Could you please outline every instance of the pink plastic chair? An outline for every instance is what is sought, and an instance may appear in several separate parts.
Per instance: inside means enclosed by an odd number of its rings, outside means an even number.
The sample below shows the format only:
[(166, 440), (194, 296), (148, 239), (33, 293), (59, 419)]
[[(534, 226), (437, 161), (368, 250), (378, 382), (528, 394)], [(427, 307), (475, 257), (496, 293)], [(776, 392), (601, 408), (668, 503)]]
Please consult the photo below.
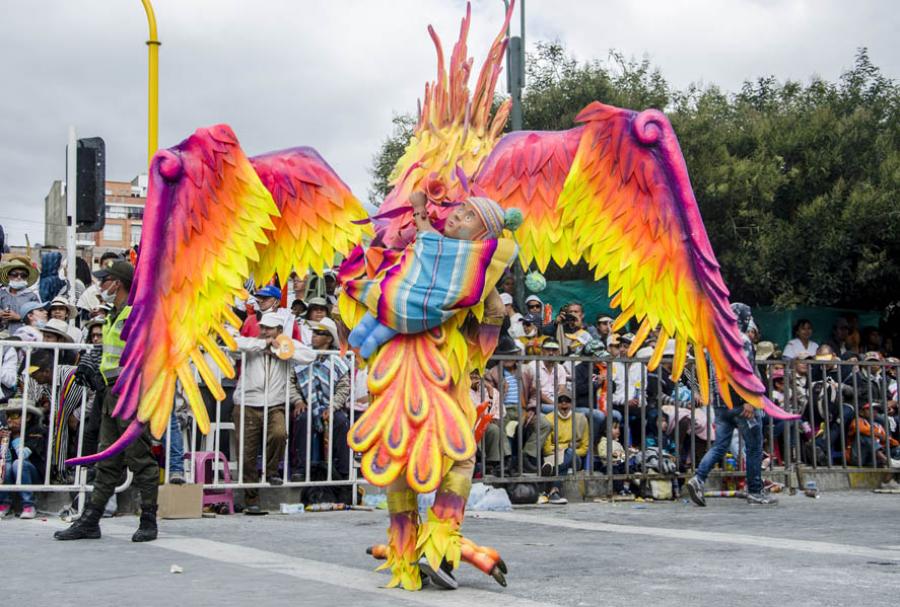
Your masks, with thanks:
[[(231, 480), (228, 460), (222, 452), (200, 451), (198, 452), (187, 452), (183, 455), (185, 460), (190, 460), (193, 455), (194, 460), (195, 480), (196, 484), (205, 484), (214, 482), (215, 476), (213, 467), (221, 462), (222, 468), (219, 473), (219, 482), (228, 484)], [(232, 489), (204, 489), (202, 502), (202, 506), (225, 504), (228, 508), (228, 514), (234, 514), (234, 495)]]

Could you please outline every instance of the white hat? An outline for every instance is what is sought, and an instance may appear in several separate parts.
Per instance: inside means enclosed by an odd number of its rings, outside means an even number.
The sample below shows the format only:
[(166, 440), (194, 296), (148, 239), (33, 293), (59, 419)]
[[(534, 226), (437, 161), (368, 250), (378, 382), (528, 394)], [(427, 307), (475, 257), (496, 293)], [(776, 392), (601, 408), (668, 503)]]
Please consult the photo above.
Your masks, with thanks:
[(501, 300), (504, 305), (512, 305), (513, 303), (513, 296), (508, 293), (502, 293), (500, 296)]
[(57, 319), (49, 319), (46, 323), (40, 330), (43, 333), (50, 333), (61, 338), (67, 343), (71, 343), (74, 341), (72, 337), (68, 332), (69, 326), (67, 322)]
[(526, 305), (527, 304), (533, 301), (535, 301), (542, 305), (543, 305), (541, 298), (536, 295), (532, 294), (533, 295), (529, 295), (525, 300)]
[(331, 318), (326, 317), (310, 325), (313, 330), (328, 331), (333, 338), (332, 347), (337, 349), (340, 345), (336, 323)]
[(55, 297), (48, 306), (48, 310), (49, 310), (55, 307), (65, 307), (68, 311), (68, 318), (71, 319), (75, 318), (77, 314), (77, 310), (75, 306), (71, 305), (64, 297)]
[(284, 324), (284, 320), (281, 314), (274, 312), (267, 312), (262, 315), (258, 325), (273, 328), (283, 328)]

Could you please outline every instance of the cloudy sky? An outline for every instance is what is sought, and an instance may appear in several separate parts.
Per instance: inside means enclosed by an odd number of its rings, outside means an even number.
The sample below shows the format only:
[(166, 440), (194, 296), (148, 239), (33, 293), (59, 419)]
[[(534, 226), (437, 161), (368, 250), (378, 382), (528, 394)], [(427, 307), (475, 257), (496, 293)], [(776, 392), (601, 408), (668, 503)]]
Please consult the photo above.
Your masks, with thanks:
[[(344, 1), (256, 0), (154, 0), (161, 40), (160, 146), (172, 146), (199, 126), (229, 122), (249, 155), (301, 144), (316, 147), (362, 200), (366, 198), (372, 156), (389, 130), (392, 113), (413, 110), (426, 80), (434, 76), (434, 54), (425, 27), (433, 23), (449, 51), (466, 5), (460, 0)], [(146, 167), (146, 20), (139, 0), (37, 0), (26, 2), (1, 1), (0, 43), (0, 220), (13, 244), (23, 244), (27, 231), (33, 243), (43, 241), (43, 200), (53, 180), (64, 178), (64, 151), (68, 125), (75, 125), (80, 136), (103, 136), (107, 146), (107, 178), (129, 180)], [(736, 91), (742, 81), (764, 75), (807, 81), (813, 73), (832, 80), (852, 64), (856, 47), (868, 46), (873, 61), (892, 78), (900, 78), (900, 14), (893, 0), (646, 0), (527, 0), (526, 41), (530, 48), (536, 40), (560, 40), (578, 59), (605, 58), (610, 48), (651, 60), (677, 88), (701, 81)], [(475, 1), (470, 48), (478, 66), (502, 19), (502, 0)]]

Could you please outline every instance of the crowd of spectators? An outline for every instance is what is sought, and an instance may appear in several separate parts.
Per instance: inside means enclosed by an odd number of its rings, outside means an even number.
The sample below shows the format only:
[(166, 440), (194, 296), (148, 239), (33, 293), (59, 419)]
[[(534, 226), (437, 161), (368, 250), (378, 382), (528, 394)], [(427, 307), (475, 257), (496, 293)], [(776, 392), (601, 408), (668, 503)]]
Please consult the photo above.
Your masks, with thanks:
[[(691, 361), (679, 381), (672, 379), (673, 342), (665, 343), (659, 370), (648, 373), (645, 362), (657, 346), (653, 331), (631, 358), (626, 353), (636, 337), (626, 329), (613, 331), (613, 318), (601, 313), (588, 322), (583, 304), (573, 301), (555, 311), (537, 295), (528, 295), (520, 312), (515, 303), (513, 281), (503, 281), (501, 299), (507, 310), (496, 354), (502, 359), (471, 375), (471, 398), (475, 405), (487, 401), (492, 418), (479, 448), (477, 471), (487, 477), (528, 473), (553, 476), (541, 501), (565, 503), (558, 477), (588, 468), (622, 474), (648, 469), (664, 474), (693, 468), (714, 438), (714, 425), (698, 402), (699, 390)], [(219, 403), (201, 380), (197, 380), (217, 437), (216, 447), (234, 464), (238, 437), (243, 436), (242, 482), (275, 484), (349, 478), (352, 458), (345, 441), (353, 417), (367, 408), (366, 371), (345, 354), (347, 333), (336, 305), (339, 286), (331, 270), (321, 278), (292, 276), (285, 286), (251, 287), (252, 298), (234, 303), (243, 324), (235, 334), (238, 375), (234, 380), (221, 379), (226, 398)], [(63, 464), (68, 457), (96, 451), (98, 427), (92, 414), (98, 394), (107, 388), (98, 372), (103, 331), (110, 309), (85, 263), (80, 265), (75, 285), (76, 305), (69, 304), (67, 281), (42, 299), (36, 265), (26, 257), (5, 257), (0, 268), (0, 338), (33, 344), (27, 367), (22, 348), (0, 348), (0, 432), (9, 437), (3, 483), (15, 483), (21, 467), (21, 482), (72, 482), (72, 471)], [(873, 327), (859, 327), (855, 316), (837, 318), (825, 343), (815, 343), (813, 325), (805, 319), (794, 324), (792, 338), (780, 348), (752, 326), (748, 333), (755, 346), (758, 371), (772, 401), (802, 416), (801, 422), (766, 421), (766, 457), (773, 466), (789, 456), (809, 462), (871, 466), (900, 465), (900, 421), (897, 404), (898, 359), (887, 356), (893, 346)], [(184, 482), (184, 434), (190, 435), (191, 418), (182, 394), (178, 396), (160, 458), (168, 461), (168, 481)], [(21, 493), (22, 515), (33, 516), (33, 495)], [(81, 349), (40, 349), (39, 343), (85, 344)], [(18, 440), (22, 407), (27, 412), (26, 441)], [(258, 508), (258, 491), (246, 491), (247, 508)], [(10, 493), (0, 493), (0, 516), (9, 511)], [(122, 258), (110, 252), (98, 260), (101, 268)], [(617, 479), (616, 490), (626, 495), (635, 488)], [(286, 359), (274, 355), (288, 341), (291, 353)], [(199, 436), (191, 450), (205, 449)], [(740, 458), (737, 440), (732, 451)]]

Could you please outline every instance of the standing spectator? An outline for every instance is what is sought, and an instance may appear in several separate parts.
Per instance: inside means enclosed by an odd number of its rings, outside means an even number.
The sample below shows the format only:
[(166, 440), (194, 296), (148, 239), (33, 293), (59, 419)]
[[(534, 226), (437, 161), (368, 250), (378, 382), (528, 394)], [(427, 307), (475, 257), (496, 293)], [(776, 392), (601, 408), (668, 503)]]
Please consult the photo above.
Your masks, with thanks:
[(783, 357), (787, 360), (795, 358), (801, 353), (805, 353), (812, 357), (814, 356), (818, 347), (817, 343), (811, 340), (813, 329), (812, 323), (807, 319), (798, 319), (793, 326), (793, 332), (794, 338), (787, 343), (783, 351)]
[(882, 337), (877, 327), (871, 326), (867, 326), (862, 329), (861, 336), (860, 351), (865, 353), (870, 352), (883, 352), (883, 342)]
[[(6, 455), (3, 484), (11, 485), (20, 480), (20, 484), (39, 484), (44, 468), (42, 456), (46, 451), (46, 431), (41, 424), (42, 411), (34, 407), (26, 406), (25, 438), (23, 443), (21, 438), (22, 418), (21, 420), (22, 404), (21, 399), (14, 399), (5, 405), (0, 406), (0, 414), (5, 414), (7, 427), (0, 426), (0, 440), (5, 436), (9, 439), (9, 450)], [(22, 509), (20, 519), (34, 519), (36, 512), (33, 492), (21, 492)], [(11, 496), (9, 492), (0, 491), (0, 519), (9, 514), (11, 506)], [(21, 476), (18, 475), (21, 464)]]
[[(343, 356), (323, 353), (339, 349), (339, 338), (336, 323), (328, 317), (311, 323), (314, 358), (293, 368), (296, 375), (300, 398), (292, 410), (292, 420), (291, 479), (293, 483), (311, 479), (306, 479), (307, 447), (307, 435), (310, 435), (310, 466), (318, 465), (325, 461), (327, 432), (326, 424), (331, 423), (333, 427), (332, 464), (336, 478), (349, 478), (349, 455), (346, 438), (349, 429), (350, 383), (351, 378), (349, 362)], [(333, 409), (333, 419), (329, 413), (329, 403)], [(312, 430), (307, 430), (311, 421)]]
[(306, 318), (308, 322), (312, 323), (320, 321), (328, 316), (329, 307), (325, 298), (321, 297), (315, 297), (308, 300), (308, 309), (306, 314)]
[(501, 301), (505, 307), (506, 315), (509, 321), (509, 336), (515, 339), (523, 335), (524, 332), (521, 323), (522, 315), (515, 309), (513, 296), (507, 293), (501, 293), (500, 296)]
[[(738, 429), (743, 437), (746, 454), (747, 502), (751, 504), (766, 505), (776, 504), (777, 500), (768, 495), (764, 490), (761, 473), (763, 435), (761, 410), (757, 410), (750, 403), (744, 402), (732, 389), (731, 396), (734, 407), (728, 409), (719, 392), (714, 364), (709, 359), (710, 396), (715, 412), (716, 427), (715, 432), (715, 441), (712, 447), (704, 456), (696, 470), (695, 474), (687, 483), (689, 493), (692, 501), (699, 506), (705, 506), (704, 485), (709, 473), (714, 465), (720, 461), (731, 447), (734, 430)], [(755, 362), (755, 355), (752, 344), (746, 334), (752, 317), (749, 306), (735, 302), (732, 306), (743, 338), (743, 352), (752, 368)]]
[(846, 318), (842, 317), (838, 317), (833, 324), (830, 339), (824, 343), (830, 346), (833, 352), (838, 355), (842, 355), (848, 350), (847, 345), (847, 341), (849, 334), (850, 326)]
[(0, 328), (5, 328), (11, 336), (23, 325), (20, 311), (24, 305), (30, 302), (40, 303), (39, 295), (35, 291), (30, 289), (38, 279), (38, 272), (29, 259), (22, 257), (14, 257), (0, 265), (0, 281), (3, 285), (0, 289)]
[(540, 297), (532, 294), (525, 299), (526, 314), (531, 314), (537, 317), (538, 321), (538, 328), (540, 329), (543, 322), (543, 307), (544, 305)]
[[(273, 485), (283, 484), (277, 473), (279, 464), (283, 456), (286, 438), (285, 419), (285, 404), (282, 400), (287, 392), (291, 406), (295, 406), (302, 401), (291, 376), (292, 370), (291, 363), (309, 363), (315, 359), (311, 348), (293, 340), (294, 353), (289, 361), (280, 360), (276, 355), (275, 340), (283, 331), (285, 319), (277, 313), (267, 311), (258, 323), (259, 337), (236, 337), (239, 354), (245, 354), (235, 393), (235, 410), (233, 414), (236, 435), (240, 437), (243, 426), (243, 472), (242, 483), (256, 483), (259, 479), (257, 463), (265, 425), (267, 432), (265, 451), (265, 474), (267, 482)], [(258, 514), (262, 512), (259, 506), (259, 492), (255, 489), (246, 489), (245, 494), (245, 513)]]
[[(565, 365), (557, 361), (539, 360), (527, 365), (523, 371), (523, 375), (529, 375), (531, 384), (538, 387), (541, 409), (543, 413), (553, 412), (554, 408), (555, 397), (561, 388), (565, 387), (569, 381), (569, 373)], [(560, 345), (554, 341), (548, 340), (542, 344), (541, 355), (545, 357), (560, 357)]]
[[(100, 290), (99, 285), (90, 281), (85, 283), (86, 288), (77, 300), (76, 304), (83, 317), (92, 318), (97, 317), (99, 308), (103, 303), (99, 296)], [(111, 251), (107, 251), (100, 256), (99, 269), (108, 269), (117, 261), (122, 260), (121, 254)]]
[(542, 343), (550, 337), (540, 334), (540, 318), (532, 313), (528, 313), (521, 318), (522, 333), (517, 339), (517, 345), (520, 351), (529, 356), (535, 356), (540, 354)]
[[(255, 314), (248, 314), (240, 330), (240, 335), (244, 337), (260, 337), (260, 320), (265, 313), (277, 311), (281, 296), (281, 290), (272, 284), (254, 292), (254, 298), (257, 303), (257, 310)], [(299, 327), (295, 323), (293, 327), (292, 338), (299, 341), (301, 340), (301, 335)]]

